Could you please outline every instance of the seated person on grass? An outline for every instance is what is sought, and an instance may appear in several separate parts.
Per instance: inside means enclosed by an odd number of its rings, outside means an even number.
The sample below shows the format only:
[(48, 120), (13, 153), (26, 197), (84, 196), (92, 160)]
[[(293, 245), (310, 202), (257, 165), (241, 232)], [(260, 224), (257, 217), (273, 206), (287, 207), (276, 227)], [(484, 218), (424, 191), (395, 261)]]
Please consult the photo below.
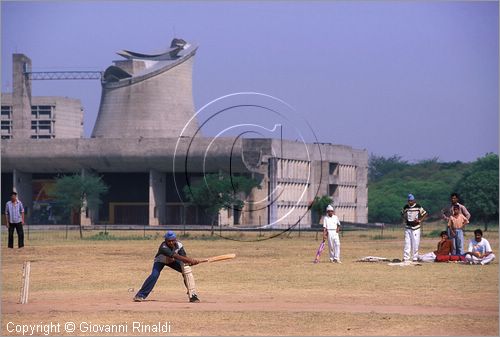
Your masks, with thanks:
[(472, 264), (479, 264), (484, 265), (489, 263), (495, 259), (495, 256), (492, 251), (491, 247), (487, 239), (482, 238), (483, 233), (482, 233), (481, 229), (476, 229), (474, 232), (475, 239), (471, 239), (469, 245), (468, 250), (465, 254), (465, 259), (467, 263)]
[(447, 256), (446, 262), (448, 260), (453, 248), (453, 244), (451, 240), (450, 240), (446, 231), (442, 231), (440, 234), (441, 239), (438, 243), (436, 251), (420, 255), (418, 260), (422, 262), (432, 262), (436, 261), (437, 262), (443, 260), (443, 258), (439, 258), (437, 257)]

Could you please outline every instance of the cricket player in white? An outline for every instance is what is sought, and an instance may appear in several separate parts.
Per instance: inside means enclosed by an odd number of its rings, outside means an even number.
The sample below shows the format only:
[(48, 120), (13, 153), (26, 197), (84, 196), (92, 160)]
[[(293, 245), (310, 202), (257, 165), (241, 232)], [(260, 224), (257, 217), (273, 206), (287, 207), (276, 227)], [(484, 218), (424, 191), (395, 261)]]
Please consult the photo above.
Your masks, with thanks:
[(421, 223), (424, 221), (428, 214), (423, 208), (423, 207), (416, 203), (415, 198), (413, 194), (408, 194), (408, 203), (402, 208), (401, 214), (405, 222), (405, 241), (403, 255), (403, 261), (409, 261), (412, 254), (414, 262), (418, 261), (419, 252), (419, 248), (421, 229)]
[(323, 220), (323, 238), (325, 241), (328, 237), (328, 242), (330, 257), (330, 261), (333, 263), (341, 263), (340, 258), (340, 244), (339, 233), (341, 225), (338, 217), (334, 213), (333, 207), (329, 204), (326, 209), (327, 213)]

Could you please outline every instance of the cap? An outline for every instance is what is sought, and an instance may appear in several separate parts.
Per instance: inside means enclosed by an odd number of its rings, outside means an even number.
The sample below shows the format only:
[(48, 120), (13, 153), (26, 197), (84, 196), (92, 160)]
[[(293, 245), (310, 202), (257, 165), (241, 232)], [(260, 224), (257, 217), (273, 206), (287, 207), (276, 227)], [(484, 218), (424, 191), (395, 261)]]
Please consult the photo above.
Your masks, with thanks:
[(408, 200), (411, 201), (415, 200), (415, 198), (413, 194), (408, 194)]
[(333, 211), (334, 210), (332, 206), (330, 205), (328, 205), (326, 209), (328, 211)]
[(164, 238), (168, 240), (175, 239), (176, 239), (176, 235), (173, 231), (169, 230), (164, 236)]

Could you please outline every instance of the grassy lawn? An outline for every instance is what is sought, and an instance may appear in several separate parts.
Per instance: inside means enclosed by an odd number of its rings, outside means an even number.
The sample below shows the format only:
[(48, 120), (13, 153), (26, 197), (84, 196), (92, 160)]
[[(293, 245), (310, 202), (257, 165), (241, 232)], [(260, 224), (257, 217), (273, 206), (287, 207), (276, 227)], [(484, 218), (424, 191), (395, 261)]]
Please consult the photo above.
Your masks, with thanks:
[[(346, 231), (341, 238), (342, 265), (328, 263), (327, 250), (323, 254), (321, 264), (312, 264), (318, 244), (315, 233), (306, 232), (296, 233), (258, 242), (244, 242), (222, 239), (211, 239), (208, 233), (190, 231), (183, 241), (189, 255), (200, 258), (229, 253), (237, 253), (237, 259), (210, 264), (201, 264), (193, 268), (201, 304), (188, 304), (181, 275), (165, 268), (148, 302), (134, 303), (131, 299), (151, 270), (152, 262), (163, 233), (147, 232), (145, 240), (143, 232), (109, 232), (116, 240), (105, 240), (104, 234), (85, 232), (86, 240), (80, 240), (77, 232), (55, 232), (31, 232), (23, 251), (6, 249), (5, 232), (2, 239), (2, 335), (20, 335), (7, 330), (7, 323), (30, 324), (73, 321), (78, 324), (90, 321), (94, 324), (124, 324), (139, 321), (151, 324), (169, 320), (173, 335), (498, 335), (498, 262), (485, 266), (470, 266), (452, 263), (437, 263), (408, 267), (389, 266), (384, 263), (363, 263), (354, 261), (368, 255), (402, 259), (403, 229), (387, 229), (383, 233), (379, 230)], [(31, 261), (30, 303), (23, 305), (17, 304), (21, 285), (22, 263), (27, 260)], [(439, 239), (425, 235), (442, 229), (442, 224), (432, 224), (425, 227), (420, 252), (424, 253), (434, 250)], [(498, 230), (492, 230), (485, 233), (498, 257)], [(233, 233), (231, 238), (262, 239), (258, 233)], [(108, 333), (75, 331), (69, 335), (115, 335)], [(158, 335), (162, 333), (136, 333), (129, 330), (126, 335)], [(466, 239), (472, 238), (473, 232), (466, 232)]]

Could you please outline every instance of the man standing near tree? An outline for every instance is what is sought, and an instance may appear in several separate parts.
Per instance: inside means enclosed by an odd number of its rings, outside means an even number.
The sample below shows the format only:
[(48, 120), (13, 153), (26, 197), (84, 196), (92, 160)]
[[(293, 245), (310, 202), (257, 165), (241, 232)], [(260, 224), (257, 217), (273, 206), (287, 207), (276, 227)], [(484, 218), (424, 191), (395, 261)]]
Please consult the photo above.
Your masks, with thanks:
[(11, 200), (6, 203), (5, 214), (6, 218), (6, 222), (8, 229), (8, 248), (14, 248), (14, 230), (16, 230), (18, 237), (18, 248), (24, 248), (24, 233), (23, 229), (24, 221), (24, 210), (23, 205), (21, 201), (17, 199), (17, 193), (12, 191), (11, 196)]
[(326, 209), (327, 213), (323, 220), (323, 240), (328, 239), (328, 243), (330, 256), (330, 262), (335, 263), (341, 263), (340, 258), (340, 245), (339, 232), (341, 228), (340, 222), (338, 218), (334, 213), (334, 208), (329, 204)]
[(403, 208), (401, 212), (403, 218), (405, 223), (405, 240), (403, 256), (403, 261), (409, 261), (411, 255), (414, 262), (418, 261), (418, 253), (420, 240), (421, 224), (424, 221), (428, 214), (423, 207), (416, 203), (415, 198), (413, 194), (408, 194), (408, 202)]
[[(451, 193), (450, 197), (451, 205), (449, 211), (450, 216), (454, 214), (454, 212), (453, 208), (458, 205), (461, 214), (468, 220), (470, 220), (471, 215), (465, 206), (459, 203), (460, 199), (458, 194), (454, 192), (455, 193)], [(446, 221), (449, 221), (449, 217), (445, 214), (443, 215)]]

